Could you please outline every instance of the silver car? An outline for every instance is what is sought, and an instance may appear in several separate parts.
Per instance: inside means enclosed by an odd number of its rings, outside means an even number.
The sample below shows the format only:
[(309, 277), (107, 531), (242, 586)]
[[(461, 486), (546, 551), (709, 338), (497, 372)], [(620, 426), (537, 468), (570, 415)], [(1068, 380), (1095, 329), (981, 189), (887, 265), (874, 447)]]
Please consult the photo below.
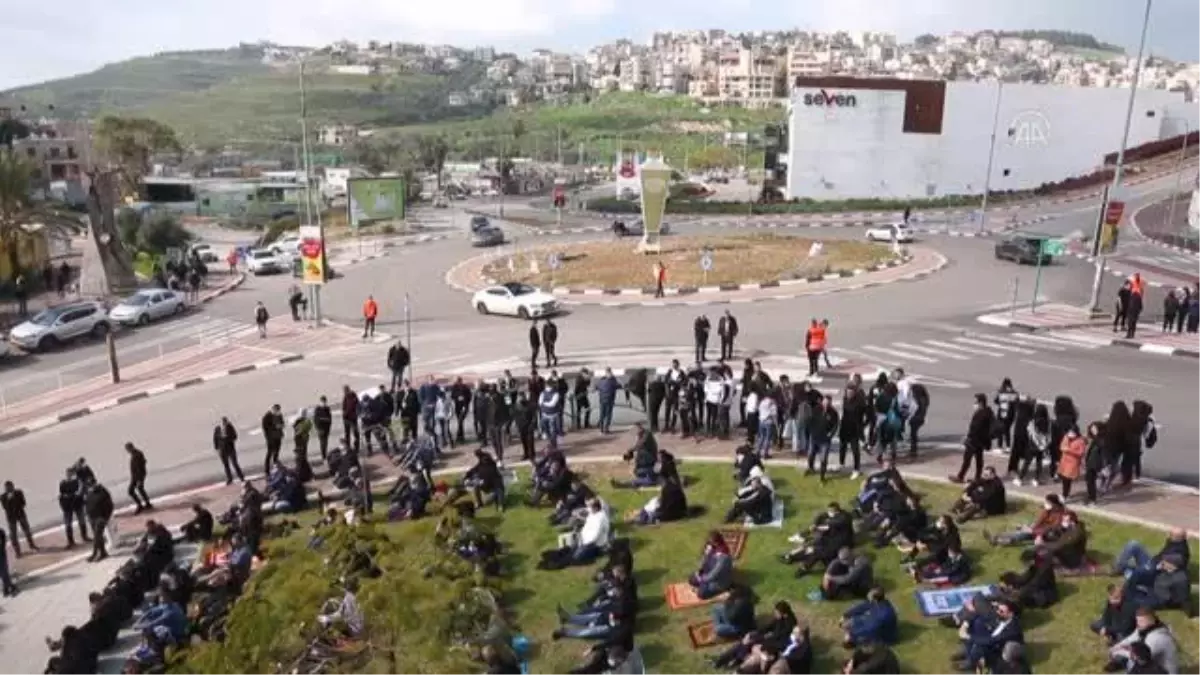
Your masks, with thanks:
[(144, 325), (163, 318), (184, 312), (186, 308), (182, 295), (174, 291), (166, 289), (143, 289), (126, 298), (110, 310), (109, 317), (112, 321), (128, 325)]
[(95, 301), (79, 301), (46, 309), (12, 329), (9, 334), (9, 341), (27, 351), (44, 351), (79, 338), (105, 336), (111, 329), (106, 309), (103, 304)]
[(494, 226), (490, 226), (473, 231), (471, 235), (471, 242), (474, 247), (481, 247), (497, 246), (504, 243), (505, 239), (503, 231), (499, 228)]

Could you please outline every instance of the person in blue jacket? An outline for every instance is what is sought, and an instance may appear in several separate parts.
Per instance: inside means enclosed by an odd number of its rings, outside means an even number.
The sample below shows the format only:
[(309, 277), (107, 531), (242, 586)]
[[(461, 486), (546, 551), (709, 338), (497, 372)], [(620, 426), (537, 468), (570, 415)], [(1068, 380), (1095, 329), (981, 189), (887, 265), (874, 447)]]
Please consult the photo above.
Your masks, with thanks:
[(991, 669), (1001, 658), (1002, 650), (1006, 644), (1012, 642), (1024, 644), (1023, 631), (1017, 616), (1015, 605), (1006, 599), (995, 603), (995, 617), (977, 616), (960, 628), (960, 634), (963, 638), (962, 662), (956, 664), (962, 670), (977, 672), (977, 668), (985, 667)]
[(843, 616), (841, 623), (844, 633), (844, 645), (849, 649), (859, 645), (872, 644), (894, 644), (898, 637), (898, 618), (894, 607), (886, 597), (882, 587), (875, 586), (868, 593), (866, 600), (850, 608)]
[(622, 388), (620, 381), (616, 378), (610, 368), (606, 368), (604, 374), (594, 382), (599, 396), (599, 414), (598, 425), (602, 434), (610, 433), (617, 391)]

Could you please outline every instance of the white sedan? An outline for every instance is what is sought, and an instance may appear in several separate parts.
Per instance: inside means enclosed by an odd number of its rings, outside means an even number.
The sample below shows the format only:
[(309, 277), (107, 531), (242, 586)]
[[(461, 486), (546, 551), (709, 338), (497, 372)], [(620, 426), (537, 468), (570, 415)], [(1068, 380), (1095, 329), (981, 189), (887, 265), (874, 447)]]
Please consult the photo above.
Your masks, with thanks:
[(109, 319), (127, 325), (144, 325), (156, 320), (184, 312), (186, 308), (182, 295), (172, 290), (160, 289), (143, 289), (124, 299), (110, 310)]
[(267, 249), (256, 249), (249, 252), (246, 258), (247, 271), (256, 276), (264, 274), (284, 273), (286, 263), (278, 257), (274, 251)]
[(912, 231), (906, 224), (900, 223), (868, 228), (866, 232), (866, 239), (869, 241), (907, 243), (912, 243), (914, 239)]
[(558, 301), (551, 295), (528, 285), (515, 282), (510, 282), (500, 285), (488, 287), (478, 291), (472, 296), (472, 304), (481, 315), (494, 314), (514, 316), (524, 319), (538, 318), (557, 313), (560, 309)]

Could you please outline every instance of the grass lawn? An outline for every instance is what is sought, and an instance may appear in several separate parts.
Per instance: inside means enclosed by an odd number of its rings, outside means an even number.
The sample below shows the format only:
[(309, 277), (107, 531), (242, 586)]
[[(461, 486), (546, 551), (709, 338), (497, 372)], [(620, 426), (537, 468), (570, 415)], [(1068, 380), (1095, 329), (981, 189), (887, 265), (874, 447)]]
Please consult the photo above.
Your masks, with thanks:
[[(674, 236), (664, 238), (661, 259), (667, 268), (667, 283), (672, 286), (692, 286), (758, 282), (811, 276), (865, 268), (888, 259), (892, 255), (886, 246), (858, 241), (822, 240), (765, 233), (729, 236), (690, 237)], [(614, 288), (653, 286), (652, 266), (656, 258), (634, 253), (638, 238), (625, 238), (621, 240), (547, 246), (514, 254), (514, 272), (509, 271), (506, 257), (497, 258), (485, 268), (485, 275), (502, 280), (516, 280), (543, 286), (580, 286)], [(701, 253), (706, 247), (712, 251), (713, 268), (706, 276), (700, 266)], [(562, 267), (552, 271), (546, 260), (551, 250), (561, 253)], [(814, 241), (822, 241), (824, 248), (818, 257), (810, 258), (808, 254)], [(539, 272), (531, 273), (530, 261), (537, 259)]]
[[(648, 528), (619, 525), (618, 534), (632, 539), (641, 606), (637, 638), (650, 672), (713, 672), (706, 660), (717, 648), (696, 652), (689, 643), (686, 626), (707, 619), (708, 607), (670, 612), (661, 593), (665, 584), (682, 581), (694, 570), (706, 532), (719, 525), (734, 486), (727, 465), (681, 464), (681, 472), (689, 477), (688, 502), (707, 506), (707, 513), (695, 520)], [(551, 641), (550, 632), (557, 627), (556, 606), (572, 607), (589, 594), (594, 566), (549, 572), (536, 569), (540, 551), (554, 547), (557, 535), (545, 521), (548, 512), (515, 505), (528, 486), (528, 470), (521, 470), (521, 483), (509, 494), (511, 508), (501, 517), (486, 507), (480, 518), (493, 524), (505, 546), (505, 599), (519, 630), (535, 642), (531, 672), (564, 672), (576, 665), (586, 644), (573, 640)], [(790, 601), (799, 618), (812, 626), (816, 658), (812, 672), (839, 672), (846, 657), (836, 622), (851, 602), (809, 602), (805, 596), (818, 587), (819, 573), (798, 580), (776, 557), (787, 547), (786, 538), (832, 500), (848, 503), (858, 486), (844, 478), (823, 485), (790, 469), (772, 468), (773, 479), (787, 506), (784, 529), (756, 528), (751, 533), (736, 575), (755, 590), (760, 617), (778, 600)], [(242, 601), (234, 613), (256, 612), (270, 618), (255, 623), (252, 634), (235, 642), (201, 647), (182, 668), (196, 672), (223, 672), (246, 659), (247, 640), (255, 652), (270, 645), (296, 643), (301, 620), (310, 623), (317, 606), (334, 592), (322, 579), (320, 554), (303, 551), (304, 533), (274, 544), (277, 556), (251, 588), (252, 602)], [(1098, 673), (1106, 656), (1101, 642), (1086, 626), (1099, 615), (1109, 577), (1059, 579), (1061, 602), (1050, 610), (1030, 610), (1022, 618), (1035, 673)], [(389, 524), (382, 528), (396, 543), (397, 554), (382, 557), (383, 580), (365, 583), (360, 595), (375, 646), (411, 634), (411, 607), (425, 600), (400, 600), (414, 593), (414, 561), (422, 556), (433, 528), (432, 518), (413, 524)], [(901, 642), (896, 648), (903, 672), (949, 673), (949, 656), (957, 647), (956, 632), (921, 616), (913, 596), (914, 584), (902, 572), (895, 549), (873, 550), (875, 574), (901, 615)], [(1018, 548), (991, 549), (980, 536), (983, 525), (995, 531), (1032, 519), (1035, 505), (1014, 501), (1014, 512), (1007, 517), (966, 524), (962, 529), (965, 546), (974, 563), (978, 582), (994, 582), (1003, 571), (1020, 569)], [(1090, 547), (1098, 561), (1106, 564), (1127, 539), (1138, 539), (1156, 549), (1164, 535), (1143, 528), (1089, 519)], [(357, 668), (362, 672), (469, 672), (472, 667), (452, 650), (438, 649), (415, 665), (417, 647), (409, 645), (410, 655), (401, 661), (378, 658)], [(654, 493), (609, 489), (608, 478), (627, 475), (624, 467), (580, 466), (618, 514), (640, 506)], [(1179, 611), (1163, 613), (1179, 639), (1184, 672), (1197, 672), (1197, 627)], [(932, 512), (942, 512), (952, 501), (957, 491), (943, 486), (917, 484)], [(242, 629), (233, 617), (231, 635)]]

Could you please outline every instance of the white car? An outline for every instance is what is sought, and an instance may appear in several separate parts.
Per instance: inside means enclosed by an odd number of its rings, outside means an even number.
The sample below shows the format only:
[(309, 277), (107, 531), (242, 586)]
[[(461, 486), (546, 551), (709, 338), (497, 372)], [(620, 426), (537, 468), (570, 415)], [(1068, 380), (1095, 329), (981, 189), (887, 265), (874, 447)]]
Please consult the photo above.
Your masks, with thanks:
[(10, 342), (27, 351), (42, 351), (51, 349), (70, 341), (90, 336), (99, 338), (107, 334), (111, 329), (105, 307), (101, 303), (94, 301), (78, 301), (46, 309), (12, 329), (8, 337)]
[(266, 247), (282, 260), (291, 260), (300, 256), (299, 251), (301, 240), (298, 234), (290, 234), (282, 237)]
[(912, 243), (914, 239), (912, 231), (906, 224), (900, 223), (893, 224), (868, 228), (866, 232), (867, 241), (907, 243)]
[(524, 319), (538, 318), (557, 313), (560, 309), (558, 301), (551, 295), (528, 285), (515, 282), (510, 282), (500, 285), (488, 287), (476, 292), (472, 298), (472, 304), (481, 315), (493, 314), (514, 316)]
[(208, 243), (199, 243), (191, 246), (191, 255), (197, 257), (202, 263), (210, 263), (219, 262), (220, 258)]
[(254, 275), (282, 273), (285, 269), (285, 262), (278, 257), (275, 252), (269, 249), (254, 249), (247, 254), (246, 261), (246, 265), (249, 272)]
[(187, 311), (182, 295), (174, 291), (165, 289), (145, 289), (137, 292), (123, 300), (109, 311), (110, 320), (126, 325), (141, 325)]

